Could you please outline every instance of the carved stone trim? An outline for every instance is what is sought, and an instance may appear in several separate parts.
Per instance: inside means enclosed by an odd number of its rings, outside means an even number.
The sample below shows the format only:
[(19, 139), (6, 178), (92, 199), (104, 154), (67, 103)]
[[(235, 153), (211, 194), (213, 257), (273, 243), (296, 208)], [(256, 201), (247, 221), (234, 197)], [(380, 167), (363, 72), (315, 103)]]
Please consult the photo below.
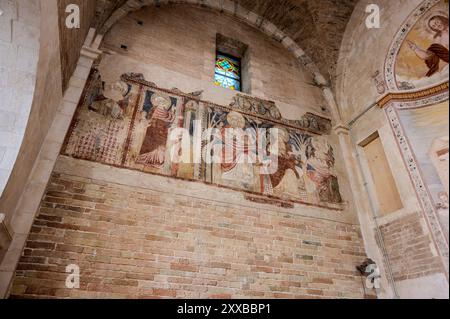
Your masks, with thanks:
[(230, 105), (234, 109), (245, 112), (249, 112), (254, 115), (270, 121), (278, 121), (285, 125), (287, 125), (318, 134), (330, 135), (332, 127), (331, 120), (308, 112), (299, 120), (289, 120), (283, 118), (278, 108), (274, 102), (261, 99), (240, 94), (237, 94)]

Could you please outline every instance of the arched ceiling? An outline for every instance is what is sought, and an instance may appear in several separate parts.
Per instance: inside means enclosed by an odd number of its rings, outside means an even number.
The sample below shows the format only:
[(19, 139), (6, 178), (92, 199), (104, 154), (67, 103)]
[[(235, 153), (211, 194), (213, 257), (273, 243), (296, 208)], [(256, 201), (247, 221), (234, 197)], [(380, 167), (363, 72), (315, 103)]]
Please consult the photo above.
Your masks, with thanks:
[[(323, 76), (333, 84), (336, 76), (336, 66), (345, 29), (358, 0), (233, 0), (248, 10), (252, 11), (271, 22), (280, 30), (295, 41), (300, 48), (311, 58)], [(96, 28), (100, 29), (103, 25), (114, 12), (127, 2), (127, 0), (97, 0), (96, 18), (94, 23)]]

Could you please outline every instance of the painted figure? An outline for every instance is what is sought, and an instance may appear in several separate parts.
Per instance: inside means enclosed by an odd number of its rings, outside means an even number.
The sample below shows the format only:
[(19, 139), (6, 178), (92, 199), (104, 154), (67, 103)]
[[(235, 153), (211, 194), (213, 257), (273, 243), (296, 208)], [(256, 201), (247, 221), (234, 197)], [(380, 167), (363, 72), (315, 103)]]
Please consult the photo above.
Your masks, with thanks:
[[(295, 177), (296, 182), (292, 182), (294, 179), (291, 178), (290, 183), (293, 187), (292, 191), (297, 194), (297, 180), (301, 178), (297, 170), (297, 165), (300, 164), (292, 154), (292, 147), (289, 143), (289, 134), (286, 130), (282, 129), (278, 129), (279, 134), (278, 157), (278, 168), (275, 173), (270, 175), (270, 180), (275, 193), (281, 184), (285, 184), (287, 176), (291, 177)], [(283, 190), (286, 192), (286, 189)]]
[(307, 179), (307, 187), (308, 193), (313, 194), (316, 200), (321, 202), (338, 203), (342, 203), (337, 177), (332, 174), (332, 168), (334, 167), (335, 161), (332, 148), (328, 145), (328, 151), (323, 153), (323, 157), (316, 154), (322, 148), (311, 146), (312, 148), (306, 152), (306, 164), (304, 168)]
[(167, 141), (168, 139), (169, 130), (173, 123), (175, 118), (175, 109), (176, 101), (165, 95), (147, 91), (146, 98), (144, 105), (144, 113), (146, 113), (146, 117), (149, 121), (149, 123), (139, 155), (136, 162), (138, 164), (142, 164), (146, 166), (161, 169), (165, 162)]
[(94, 76), (92, 87), (92, 93), (89, 99), (88, 106), (89, 110), (100, 114), (106, 117), (110, 117), (113, 119), (123, 119), (128, 109), (129, 101), (131, 90), (131, 85), (125, 83), (120, 81), (106, 85), (102, 80), (100, 73), (96, 72)]
[(225, 125), (221, 128), (220, 141), (223, 144), (221, 169), (222, 173), (221, 178), (229, 184), (237, 184), (246, 188), (249, 188), (253, 182), (254, 175), (253, 168), (253, 164), (248, 162), (249, 155), (257, 155), (255, 154), (251, 154), (250, 144), (256, 145), (254, 140), (247, 140), (239, 143), (236, 137), (230, 138), (227, 135), (227, 130), (232, 129), (244, 130), (246, 125), (245, 118), (240, 113), (232, 112), (227, 115), (227, 125)]
[(434, 33), (434, 40), (432, 45), (427, 49), (420, 48), (418, 45), (410, 41), (407, 41), (410, 49), (421, 59), (424, 60), (429, 70), (426, 75), (428, 77), (432, 76), (439, 71), (440, 63), (441, 60), (447, 63), (449, 62), (449, 31), (448, 33), (449, 24), (448, 17), (440, 15), (435, 15), (429, 19), (428, 24), (429, 29)]

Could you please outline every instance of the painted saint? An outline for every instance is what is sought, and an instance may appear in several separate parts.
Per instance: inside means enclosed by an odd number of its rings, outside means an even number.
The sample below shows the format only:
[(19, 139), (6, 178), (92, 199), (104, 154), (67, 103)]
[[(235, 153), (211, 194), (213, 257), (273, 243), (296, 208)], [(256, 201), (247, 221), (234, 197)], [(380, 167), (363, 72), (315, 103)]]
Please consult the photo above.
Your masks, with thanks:
[(107, 84), (103, 81), (100, 73), (96, 69), (92, 76), (93, 78), (91, 86), (91, 93), (88, 99), (88, 109), (104, 116), (116, 120), (122, 120), (128, 113), (129, 109), (129, 102), (131, 94), (131, 85), (127, 84), (122, 81)]
[(433, 15), (428, 21), (428, 28), (434, 33), (433, 42), (428, 48), (422, 48), (414, 42), (407, 40), (409, 48), (415, 53), (417, 57), (423, 60), (427, 66), (429, 70), (426, 75), (427, 77), (431, 77), (439, 71), (441, 61), (449, 64), (449, 21), (448, 17), (441, 15)]
[(272, 174), (270, 176), (271, 187), (276, 195), (284, 196), (289, 194), (294, 197), (298, 195), (298, 180), (301, 178), (296, 166), (300, 164), (292, 152), (292, 147), (289, 143), (290, 136), (288, 131), (282, 128), (278, 128), (278, 149), (276, 152), (278, 169)]
[(333, 148), (326, 143), (319, 143), (313, 140), (313, 144), (310, 146), (310, 150), (306, 152), (306, 162), (304, 168), (307, 181), (307, 187), (308, 193), (312, 194), (319, 202), (338, 203), (342, 202), (337, 178), (332, 172), (335, 162)]
[(256, 157), (256, 154), (250, 145), (256, 145), (256, 138), (248, 135), (246, 135), (246, 141), (238, 141), (238, 137), (232, 135), (241, 129), (242, 132), (245, 128), (246, 124), (245, 118), (240, 113), (234, 112), (230, 112), (227, 117), (227, 124), (220, 129), (220, 138), (216, 141), (222, 144), (221, 179), (227, 184), (232, 185), (236, 184), (247, 189), (251, 187), (254, 178), (253, 165), (249, 160), (250, 156)]
[(146, 118), (149, 122), (140, 152), (136, 162), (138, 164), (142, 164), (147, 167), (162, 169), (165, 162), (168, 137), (170, 128), (173, 124), (175, 119), (176, 99), (174, 99), (161, 93), (157, 94), (151, 91), (147, 91), (143, 109)]

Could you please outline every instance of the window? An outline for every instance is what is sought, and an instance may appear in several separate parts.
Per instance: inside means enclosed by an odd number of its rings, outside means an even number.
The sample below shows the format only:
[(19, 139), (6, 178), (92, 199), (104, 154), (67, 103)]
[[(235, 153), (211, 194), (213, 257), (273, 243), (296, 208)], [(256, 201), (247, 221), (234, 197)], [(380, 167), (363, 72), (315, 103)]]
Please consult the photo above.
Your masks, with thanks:
[(241, 91), (241, 59), (237, 58), (218, 52), (216, 57), (215, 74), (215, 84), (218, 86), (237, 91)]
[(369, 170), (371, 175), (376, 197), (378, 202), (378, 211), (379, 215), (383, 216), (399, 210), (403, 208), (403, 205), (387, 158), (385, 153), (384, 148), (378, 133), (377, 133), (368, 138), (361, 146), (363, 147)]

